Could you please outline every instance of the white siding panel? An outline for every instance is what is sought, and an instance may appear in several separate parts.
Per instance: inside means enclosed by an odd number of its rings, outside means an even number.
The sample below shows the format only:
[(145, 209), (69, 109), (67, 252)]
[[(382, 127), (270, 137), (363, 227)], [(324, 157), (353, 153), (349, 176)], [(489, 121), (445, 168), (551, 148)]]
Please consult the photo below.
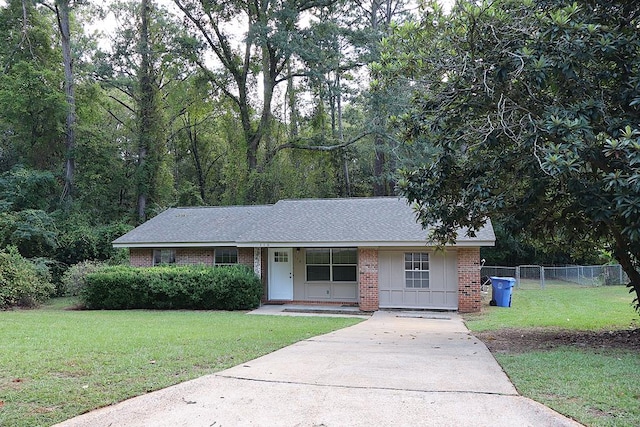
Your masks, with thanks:
[(379, 300), (381, 308), (409, 308), (432, 309), (457, 309), (458, 305), (457, 260), (457, 255), (455, 250), (440, 251), (424, 250), (429, 253), (429, 289), (413, 289), (405, 287), (404, 252), (416, 252), (415, 248), (403, 250), (379, 251)]
[(333, 298), (337, 300), (342, 300), (346, 301), (351, 300), (357, 300), (358, 294), (358, 283), (333, 283)]
[(305, 299), (312, 300), (331, 300), (331, 291), (330, 284), (326, 283), (307, 283), (305, 286), (306, 290)]

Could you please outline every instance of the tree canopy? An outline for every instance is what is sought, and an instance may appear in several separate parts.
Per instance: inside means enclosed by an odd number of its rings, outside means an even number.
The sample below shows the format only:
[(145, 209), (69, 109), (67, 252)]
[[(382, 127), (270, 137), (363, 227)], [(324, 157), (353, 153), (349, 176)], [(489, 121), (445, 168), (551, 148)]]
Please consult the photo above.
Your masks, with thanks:
[(407, 18), (406, 0), (235, 1), (213, 2), (186, 0), (127, 0), (107, 2), (59, 0), (10, 0), (0, 3), (0, 192), (6, 196), (0, 200), (0, 247), (15, 245), (24, 256), (53, 258), (62, 266), (89, 258), (107, 258), (112, 230), (123, 230), (171, 206), (271, 203), (283, 198), (355, 196), (371, 196), (374, 183), (374, 143), (386, 129), (380, 125), (372, 132), (373, 113), (367, 110), (367, 65), (390, 21)]
[(458, 1), (451, 14), (446, 16), (434, 2), (424, 8), (420, 21), (396, 27), (394, 33), (384, 41), (380, 62), (372, 66), (384, 75), (384, 84), (391, 85), (402, 79), (415, 90), (409, 110), (396, 117), (405, 145), (419, 150), (423, 145), (428, 153), (422, 164), (410, 164), (401, 171), (399, 186), (408, 199), (415, 201), (419, 219), (425, 224), (438, 223), (432, 237), (442, 244), (456, 239), (456, 230), (461, 228), (471, 235), (492, 216), (515, 233), (521, 232), (550, 246), (563, 246), (569, 250), (594, 251), (606, 244), (630, 278), (630, 291), (635, 293), (636, 309), (640, 292), (640, 48), (640, 1), (585, 0), (571, 4), (555, 0), (485, 0), (476, 2)]
[[(608, 246), (637, 284), (638, 256), (638, 103), (638, 1), (588, 0), (569, 6), (558, 0), (460, 1), (449, 16), (434, 3), (405, 0), (279, 0), (275, 1), (123, 0), (108, 2), (57, 0), (6, 0), (0, 8), (0, 247), (15, 246), (23, 256), (47, 258), (60, 270), (81, 260), (119, 258), (110, 244), (113, 237), (170, 206), (271, 203), (284, 198), (394, 195), (399, 188), (418, 203), (422, 222), (441, 221), (435, 237), (446, 243), (459, 225), (473, 232), (490, 215), (500, 235), (502, 259), (538, 261), (591, 259)], [(110, 16), (108, 31), (96, 31), (96, 22)], [(393, 125), (401, 125), (402, 139), (395, 136)], [(423, 5), (417, 21), (416, 5)]]

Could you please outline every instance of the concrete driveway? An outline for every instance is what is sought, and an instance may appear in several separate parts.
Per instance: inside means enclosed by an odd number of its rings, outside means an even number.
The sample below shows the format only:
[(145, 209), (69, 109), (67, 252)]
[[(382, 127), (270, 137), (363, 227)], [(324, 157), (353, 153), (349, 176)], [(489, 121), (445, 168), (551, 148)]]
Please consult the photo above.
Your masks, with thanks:
[(62, 423), (57, 426), (208, 426), (363, 426), (382, 425), (405, 426), (575, 426), (580, 425), (538, 403), (520, 396), (483, 343), (471, 335), (458, 315), (453, 314), (392, 312), (380, 311), (358, 325), (303, 341), (236, 367), (91, 412)]

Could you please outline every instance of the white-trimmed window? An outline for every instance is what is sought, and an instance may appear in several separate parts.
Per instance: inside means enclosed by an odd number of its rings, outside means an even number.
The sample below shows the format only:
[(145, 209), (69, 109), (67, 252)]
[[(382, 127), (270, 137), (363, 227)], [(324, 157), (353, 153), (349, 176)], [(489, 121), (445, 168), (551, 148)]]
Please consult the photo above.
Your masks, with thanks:
[(175, 264), (176, 260), (176, 249), (154, 249), (153, 254), (153, 264), (154, 266), (166, 264)]
[(238, 263), (238, 252), (237, 248), (215, 248), (214, 263), (216, 265), (234, 265)]
[(310, 248), (306, 250), (306, 281), (317, 281), (346, 282), (357, 282), (357, 248), (337, 248), (333, 249), (327, 248)]
[(424, 252), (414, 252), (412, 253), (405, 253), (405, 284), (406, 288), (416, 288), (421, 289), (429, 288), (429, 254)]

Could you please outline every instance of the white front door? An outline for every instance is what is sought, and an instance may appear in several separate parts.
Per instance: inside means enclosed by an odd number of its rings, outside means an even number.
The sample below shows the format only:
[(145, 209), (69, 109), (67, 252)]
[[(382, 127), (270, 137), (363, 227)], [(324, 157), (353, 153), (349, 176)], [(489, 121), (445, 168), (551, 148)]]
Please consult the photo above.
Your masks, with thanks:
[(293, 300), (293, 271), (292, 248), (269, 248), (268, 252), (269, 258), (269, 282), (268, 287), (270, 300)]

